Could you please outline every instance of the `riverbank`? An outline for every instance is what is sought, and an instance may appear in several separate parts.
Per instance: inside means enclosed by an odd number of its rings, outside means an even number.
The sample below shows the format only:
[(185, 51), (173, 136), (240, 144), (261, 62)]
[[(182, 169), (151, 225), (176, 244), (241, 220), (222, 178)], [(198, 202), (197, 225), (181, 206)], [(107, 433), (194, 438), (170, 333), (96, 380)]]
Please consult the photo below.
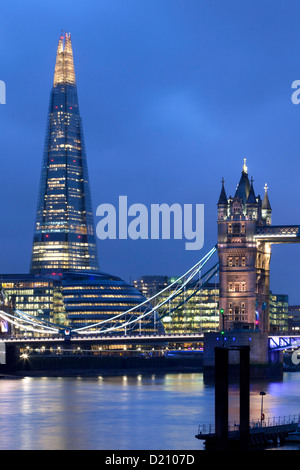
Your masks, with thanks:
[[(191, 354), (191, 351), (189, 355), (180, 354), (155, 357), (141, 355), (137, 356), (116, 356), (86, 355), (74, 354), (70, 355), (56, 354), (34, 354), (22, 357), (12, 354), (8, 355), (7, 360), (7, 364), (0, 364), (0, 379), (4, 377), (22, 377), (26, 376), (39, 377), (46, 376), (50, 377), (95, 376), (100, 375), (107, 376), (112, 375), (116, 376), (125, 375), (152, 374), (179, 373), (188, 372), (204, 372), (206, 380), (214, 380), (214, 368), (203, 368), (203, 354)], [(279, 369), (271, 367), (267, 374), (265, 367), (251, 367), (250, 373), (251, 379), (261, 379), (265, 377), (282, 378), (282, 372), (287, 370), (292, 371), (300, 370), (300, 367), (290, 368), (284, 360), (284, 367)], [(234, 367), (230, 367), (230, 375), (234, 375)]]
[(15, 361), (5, 365), (0, 366), (0, 375), (27, 376), (37, 377), (46, 376), (52, 377), (59, 376), (68, 377), (75, 376), (118, 375), (130, 374), (134, 375), (143, 373), (151, 374), (158, 373), (203, 372), (203, 364), (202, 357), (197, 356), (193, 357), (170, 357), (166, 356), (158, 357), (127, 357), (123, 356), (119, 357), (81, 356), (52, 356), (35, 355), (24, 358), (19, 358)]

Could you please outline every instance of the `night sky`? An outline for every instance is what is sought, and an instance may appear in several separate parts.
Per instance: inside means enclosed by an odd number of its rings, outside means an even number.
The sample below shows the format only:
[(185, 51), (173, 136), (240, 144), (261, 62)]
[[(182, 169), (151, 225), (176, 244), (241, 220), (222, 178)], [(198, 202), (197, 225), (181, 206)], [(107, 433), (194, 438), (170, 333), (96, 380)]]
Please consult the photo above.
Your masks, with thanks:
[[(274, 224), (300, 224), (299, 198), (300, 140), (300, 107), (291, 103), (292, 82), (300, 79), (300, 5), (298, 1), (250, 0), (101, 0), (97, 1), (55, 0), (12, 0), (1, 3), (0, 24), (0, 80), (5, 81), (7, 89), (7, 105), (0, 105), (1, 207), (1, 236), (0, 273), (26, 273), (29, 269), (32, 240), (49, 99), (53, 78), (57, 43), (62, 30), (71, 32), (80, 108), (83, 124), (91, 187), (94, 215), (99, 204), (110, 203), (117, 206), (119, 195), (127, 195), (129, 204), (141, 203), (149, 207), (153, 203), (205, 204), (205, 243), (201, 251), (185, 251), (185, 240), (114, 240), (98, 241), (101, 269), (129, 280), (147, 274), (180, 275), (199, 260), (217, 241), (217, 203), (221, 187), (220, 181), (224, 176), (227, 196), (233, 195), (241, 175), (243, 159), (247, 158), (249, 177), (253, 176), (255, 193), (264, 195), (264, 183), (268, 184)], [(271, 288), (274, 293), (289, 295), (291, 304), (300, 304), (299, 279), (300, 245), (272, 246)]]

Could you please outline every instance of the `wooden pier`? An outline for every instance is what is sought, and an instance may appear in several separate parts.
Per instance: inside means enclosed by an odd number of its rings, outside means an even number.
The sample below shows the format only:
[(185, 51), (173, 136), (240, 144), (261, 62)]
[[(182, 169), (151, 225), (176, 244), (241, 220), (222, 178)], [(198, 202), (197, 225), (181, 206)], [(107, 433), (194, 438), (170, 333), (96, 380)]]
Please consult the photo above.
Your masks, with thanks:
[[(249, 428), (249, 432), (248, 449), (262, 448), (270, 446), (284, 443), (290, 432), (295, 432), (298, 426), (300, 415), (293, 415), (295, 416), (290, 416), (275, 418), (270, 418), (266, 421), (251, 421)], [(210, 425), (199, 425), (198, 432), (196, 438), (205, 441), (205, 446), (206, 450), (215, 450), (217, 447), (217, 440), (214, 425), (208, 424)], [(240, 433), (239, 424), (228, 425), (227, 445), (227, 449), (236, 449), (240, 447)]]

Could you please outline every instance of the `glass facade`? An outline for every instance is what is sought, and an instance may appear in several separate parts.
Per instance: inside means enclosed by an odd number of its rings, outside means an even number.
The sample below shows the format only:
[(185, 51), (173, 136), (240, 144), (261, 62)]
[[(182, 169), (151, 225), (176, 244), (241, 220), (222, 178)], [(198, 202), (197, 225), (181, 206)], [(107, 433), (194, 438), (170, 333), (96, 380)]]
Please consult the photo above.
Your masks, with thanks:
[(137, 310), (119, 319), (114, 317), (127, 311), (140, 304), (146, 300), (144, 296), (136, 289), (118, 277), (106, 274), (93, 274), (89, 275), (85, 274), (64, 274), (62, 281), (62, 289), (65, 307), (68, 319), (73, 328), (79, 328), (83, 326), (90, 326), (100, 321), (110, 320), (101, 326), (105, 328), (113, 328), (120, 326), (114, 333), (121, 334), (129, 333), (140, 329), (143, 334), (158, 332), (160, 325), (155, 323), (153, 314), (148, 318), (143, 319), (131, 327), (121, 327), (125, 322), (135, 318), (140, 314), (146, 311), (147, 305), (142, 306)]
[(92, 209), (84, 141), (78, 101), (71, 41), (70, 35), (66, 34), (60, 37), (57, 53), (53, 86), (51, 91), (39, 193), (30, 271), (32, 273), (53, 273), (69, 270), (82, 272), (87, 271), (99, 271), (98, 258)]
[(282, 295), (274, 294), (270, 292), (269, 310), (270, 320), (270, 332), (288, 332), (289, 305), (288, 304), (288, 295)]
[[(162, 315), (162, 323), (166, 333), (194, 333), (216, 331), (219, 329), (219, 315), (218, 311), (219, 299), (219, 287), (217, 283), (209, 283), (200, 291), (195, 292), (193, 283), (187, 285), (184, 291), (166, 304), (159, 311), (159, 315)], [(164, 276), (144, 276), (134, 281), (134, 285), (149, 298), (149, 296), (154, 295), (176, 280), (175, 278)], [(170, 291), (168, 289), (158, 297), (154, 305), (158, 304), (170, 295)]]
[(300, 328), (300, 305), (292, 305), (294, 306), (289, 306), (288, 315), (288, 330), (289, 334), (299, 334)]
[[(136, 289), (118, 277), (106, 274), (70, 273), (64, 273), (60, 276), (9, 275), (1, 275), (1, 286), (7, 298), (13, 304), (14, 308), (30, 315), (49, 322), (71, 328), (77, 328), (94, 325), (99, 322), (111, 320), (105, 324), (105, 328), (113, 328), (117, 326), (120, 327), (112, 332), (118, 335), (137, 331), (146, 334), (162, 332), (162, 326), (160, 322), (155, 322), (153, 314), (130, 326), (122, 327), (125, 321), (132, 320), (145, 311), (148, 305), (141, 307), (136, 311), (125, 316), (120, 320), (111, 318), (128, 310), (140, 304), (147, 299)], [(94, 326), (93, 331), (98, 328)]]
[[(200, 332), (204, 333), (219, 330), (219, 283), (207, 283), (202, 289), (194, 294), (194, 287), (192, 284), (188, 285), (184, 291), (174, 299), (158, 313), (163, 316), (161, 320), (166, 333), (177, 333)], [(270, 328), (271, 332), (287, 332), (288, 328), (289, 308), (287, 295), (278, 295), (270, 292)], [(134, 285), (149, 298), (150, 294), (154, 295), (177, 279), (165, 276), (144, 276), (134, 281)], [(156, 299), (155, 304), (156, 305), (171, 294), (168, 290)], [(300, 312), (300, 307), (297, 308)]]
[[(56, 292), (59, 288), (53, 280), (47, 279), (38, 279), (29, 275), (8, 275), (4, 276), (1, 276), (1, 287), (11, 302), (14, 308), (27, 314), (41, 319), (47, 321), (53, 321), (54, 299)], [(62, 321), (67, 322), (64, 314)]]
[[(219, 316), (218, 312), (219, 298), (219, 290), (218, 285), (212, 283), (205, 286), (201, 291), (195, 292), (193, 284), (187, 285), (186, 289), (178, 296), (170, 302), (169, 308), (170, 312), (178, 305), (180, 306), (169, 315), (167, 310), (162, 320), (166, 333), (203, 333), (213, 331), (217, 331), (219, 327)], [(174, 278), (171, 278), (171, 282), (173, 282)]]

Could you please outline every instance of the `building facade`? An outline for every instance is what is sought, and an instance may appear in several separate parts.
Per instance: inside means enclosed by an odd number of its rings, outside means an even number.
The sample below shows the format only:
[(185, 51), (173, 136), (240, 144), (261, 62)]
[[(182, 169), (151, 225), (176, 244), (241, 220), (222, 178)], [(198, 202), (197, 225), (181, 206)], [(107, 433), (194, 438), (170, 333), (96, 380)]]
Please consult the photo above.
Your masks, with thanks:
[[(2, 275), (0, 280), (2, 290), (11, 302), (14, 308), (23, 312), (33, 317), (38, 317), (44, 321), (53, 322), (54, 320), (54, 312), (59, 310), (58, 303), (55, 299), (58, 294), (59, 297), (60, 290), (54, 279), (37, 278), (29, 274), (19, 275), (13, 274), (11, 275)], [(57, 316), (55, 319), (59, 324), (67, 324), (65, 313), (64, 311), (59, 318)]]
[(77, 93), (71, 38), (69, 34), (64, 34), (59, 38), (53, 84), (50, 96), (46, 134), (37, 209), (30, 270), (32, 274), (55, 273), (66, 271), (99, 271), (99, 267), (91, 200), (85, 147)]
[[(219, 287), (217, 283), (207, 283), (201, 290), (197, 290), (194, 283), (187, 284), (186, 289), (162, 307), (157, 310), (158, 317), (160, 317), (164, 329), (166, 333), (197, 333), (202, 332), (217, 331), (219, 326)], [(133, 281), (134, 286), (138, 289), (148, 298), (149, 298), (165, 289), (168, 285), (172, 284), (178, 278), (166, 276), (151, 276), (149, 275)], [(166, 290), (154, 300), (152, 302), (154, 306), (158, 305), (170, 295), (170, 291)]]
[(118, 327), (115, 333), (120, 334), (128, 333), (141, 329), (145, 333), (162, 332), (162, 326), (160, 322), (155, 322), (154, 315), (145, 318), (139, 323), (123, 328), (122, 324), (149, 309), (147, 304), (119, 320), (117, 316), (135, 307), (147, 299), (136, 289), (118, 277), (102, 273), (95, 274), (77, 273), (64, 273), (60, 276), (34, 276), (30, 274), (18, 275), (2, 275), (0, 282), (2, 291), (14, 309), (41, 320), (73, 329), (92, 326), (92, 330), (113, 328)]
[(279, 332), (287, 334), (288, 330), (289, 304), (288, 295), (274, 294), (270, 291), (269, 313), (270, 325), (270, 332), (273, 333)]
[(288, 307), (288, 330), (289, 334), (296, 334), (298, 335), (300, 331), (300, 305), (293, 305)]
[(169, 285), (170, 281), (168, 276), (150, 275), (142, 276), (137, 280), (133, 280), (133, 284), (135, 288), (141, 292), (146, 298), (150, 298)]

